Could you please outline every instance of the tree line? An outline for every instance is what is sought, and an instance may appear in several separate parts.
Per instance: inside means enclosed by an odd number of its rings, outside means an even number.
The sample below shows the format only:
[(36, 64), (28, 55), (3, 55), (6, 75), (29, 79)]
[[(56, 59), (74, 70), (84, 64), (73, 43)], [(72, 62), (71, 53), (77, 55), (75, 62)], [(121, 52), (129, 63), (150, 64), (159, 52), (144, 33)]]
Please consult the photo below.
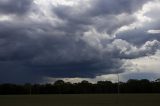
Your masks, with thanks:
[(57, 81), (53, 84), (33, 84), (27, 83), (23, 85), (11, 84), (0, 84), (0, 95), (20, 94), (29, 94), (27, 95), (36, 94), (90, 94), (113, 93), (152, 93), (160, 93), (160, 79), (158, 79), (154, 81), (150, 81), (146, 79), (139, 80), (133, 79), (131, 79), (126, 82), (112, 83), (114, 82), (108, 81), (98, 81), (98, 82), (94, 84), (84, 80), (84, 81), (77, 83), (64, 82), (63, 80), (59, 80)]

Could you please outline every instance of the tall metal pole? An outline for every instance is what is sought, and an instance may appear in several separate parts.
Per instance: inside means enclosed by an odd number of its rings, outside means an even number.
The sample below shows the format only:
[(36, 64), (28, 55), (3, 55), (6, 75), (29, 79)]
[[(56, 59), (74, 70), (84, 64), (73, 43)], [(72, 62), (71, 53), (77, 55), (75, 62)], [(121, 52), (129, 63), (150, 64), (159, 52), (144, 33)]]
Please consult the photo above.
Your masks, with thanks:
[(117, 90), (119, 91), (117, 92), (119, 96), (120, 92), (120, 82), (119, 73), (117, 73), (118, 84), (117, 88), (118, 86)]
[(29, 95), (32, 95), (32, 85), (30, 85), (29, 91)]
[(119, 104), (119, 100), (120, 88), (120, 79), (118, 71), (117, 74), (117, 104)]

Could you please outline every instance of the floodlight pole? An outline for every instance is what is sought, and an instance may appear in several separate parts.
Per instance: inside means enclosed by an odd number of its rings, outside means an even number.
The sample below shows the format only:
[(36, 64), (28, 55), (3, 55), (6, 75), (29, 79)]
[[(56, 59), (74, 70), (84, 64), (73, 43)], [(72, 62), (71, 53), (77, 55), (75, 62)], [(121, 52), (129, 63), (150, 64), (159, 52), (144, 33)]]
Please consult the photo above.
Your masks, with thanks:
[(31, 84), (29, 90), (29, 95), (32, 95), (32, 90), (31, 86), (32, 88)]
[(117, 91), (119, 92), (117, 92), (119, 96), (120, 92), (120, 82), (119, 73), (117, 73), (117, 77), (118, 81), (117, 86), (118, 84), (117, 89)]
[(119, 103), (119, 99), (120, 89), (120, 79), (118, 71), (117, 74), (117, 103)]

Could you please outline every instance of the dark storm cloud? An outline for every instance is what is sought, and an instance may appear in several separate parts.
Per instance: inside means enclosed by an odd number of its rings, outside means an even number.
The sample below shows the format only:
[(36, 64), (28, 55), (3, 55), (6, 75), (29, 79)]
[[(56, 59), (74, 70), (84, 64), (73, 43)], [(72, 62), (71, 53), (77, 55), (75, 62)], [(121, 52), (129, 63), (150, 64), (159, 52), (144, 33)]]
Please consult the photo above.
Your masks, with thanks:
[(1, 72), (0, 70), (0, 83), (21, 83), (21, 84), (30, 82), (34, 83), (38, 83), (42, 82), (42, 78), (40, 77), (43, 77), (38, 75), (40, 74), (36, 74), (41, 72), (37, 72), (29, 69), (31, 68), (27, 67), (26, 67), (22, 61), (10, 61), (6, 62), (2, 61), (0, 63)]
[[(32, 27), (28, 26), (23, 26), (25, 27), (10, 24), (7, 28), (6, 25), (4, 28), (0, 30), (0, 36), (1, 41), (1, 46), (0, 55), (2, 74), (0, 75), (5, 76), (7, 72), (10, 77), (11, 81), (13, 80), (16, 75), (20, 76), (24, 76), (25, 74), (24, 73), (29, 76), (24, 78), (25, 81), (28, 77), (28, 81), (30, 78), (30, 74), (37, 76), (41, 76), (64, 77), (94, 77), (97, 75), (113, 73), (117, 72), (122, 72), (124, 68), (122, 67), (123, 61), (121, 61), (117, 59), (115, 60), (110, 57), (106, 56), (102, 56), (102, 54), (94, 48), (88, 45), (87, 43), (80, 39), (77, 42), (75, 37), (71, 37), (68, 35), (61, 35), (63, 36), (57, 35), (51, 35), (49, 34), (49, 30), (46, 32), (41, 33), (37, 32), (38, 31), (33, 28), (37, 25), (32, 25)], [(46, 28), (45, 24), (40, 26), (43, 26), (38, 28)], [(33, 36), (37, 36), (36, 40), (35, 38), (34, 40)], [(6, 77), (1, 77), (2, 79), (1, 80), (6, 78), (9, 79)], [(14, 70), (15, 74), (10, 73)], [(13, 67), (14, 68), (9, 68), (9, 67)], [(31, 33), (28, 32), (33, 32)], [(3, 66), (5, 65), (6, 67)], [(4, 72), (5, 69), (5, 74)]]
[(136, 11), (141, 8), (142, 8), (142, 5), (151, 0), (92, 0), (91, 2), (93, 7), (91, 8), (90, 13), (91, 14), (96, 16), (98, 15), (113, 14), (117, 14), (115, 15), (122, 13), (128, 13), (130, 14)]
[(27, 12), (29, 10), (32, 3), (32, 0), (1, 0), (0, 3), (0, 13), (5, 14), (23, 14)]
[[(53, 77), (95, 77), (99, 75), (121, 72), (124, 72), (130, 64), (126, 64), (125, 59), (132, 59), (145, 56), (149, 54), (154, 54), (159, 47), (159, 43), (157, 40), (149, 39), (149, 42), (145, 42), (140, 46), (132, 43), (132, 45), (128, 39), (122, 39), (122, 37), (113, 37), (113, 33), (122, 26), (130, 24), (137, 20), (131, 14), (140, 8), (144, 2), (144, 0), (140, 1), (136, 0), (121, 0), (117, 1), (113, 0), (94, 0), (89, 2), (92, 7), (85, 7), (81, 10), (77, 9), (83, 5), (75, 6), (68, 6), (62, 5), (52, 6), (51, 13), (53, 13), (50, 18), (55, 18), (50, 20), (43, 20), (43, 18), (47, 18), (50, 16), (45, 16), (45, 7), (42, 13), (35, 9), (32, 14), (34, 19), (34, 13), (39, 16), (41, 14), (42, 16), (37, 19), (33, 20), (28, 16), (19, 18), (23, 20), (19, 20), (18, 16), (11, 21), (0, 21), (0, 78), (0, 82), (9, 82), (16, 81), (20, 83), (29, 81), (30, 82), (41, 81), (41, 78), (46, 76)], [(16, 13), (20, 14), (26, 12), (29, 8), (31, 1), (19, 1), (21, 5), (17, 4), (16, 0), (14, 0), (15, 2), (2, 3), (0, 8), (0, 12), (8, 14)], [(57, 24), (56, 25), (55, 19), (56, 18), (62, 22)], [(25, 2), (29, 5), (26, 7), (22, 6)], [(13, 9), (12, 5), (18, 6)], [(43, 21), (37, 22), (38, 19)], [(107, 6), (102, 6), (106, 4)], [(17, 80), (21, 79), (21, 81)]]
[[(79, 27), (83, 28), (87, 26), (88, 25), (94, 25), (97, 29), (98, 31), (102, 32), (104, 31), (110, 34), (114, 32), (115, 30), (124, 25), (128, 25), (135, 21), (135, 17), (132, 16), (132, 13), (141, 8), (143, 4), (149, 1), (150, 0), (140, 0), (142, 1), (136, 0), (96, 0), (93, 0), (89, 1), (90, 5), (89, 7), (84, 5), (82, 9), (78, 9), (76, 7), (60, 5), (56, 6), (53, 7), (53, 11), (58, 17), (67, 22), (67, 26), (70, 26), (70, 29), (74, 29)], [(79, 8), (81, 8), (81, 5), (77, 7)], [(126, 18), (127, 17), (129, 18)]]

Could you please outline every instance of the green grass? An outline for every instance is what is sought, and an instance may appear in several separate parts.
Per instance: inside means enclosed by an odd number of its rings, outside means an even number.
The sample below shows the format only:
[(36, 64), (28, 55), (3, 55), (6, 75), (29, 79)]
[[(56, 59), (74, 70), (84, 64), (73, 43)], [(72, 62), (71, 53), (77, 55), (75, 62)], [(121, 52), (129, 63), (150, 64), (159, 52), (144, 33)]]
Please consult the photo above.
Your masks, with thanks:
[(79, 95), (16, 95), (0, 96), (0, 106), (160, 106), (160, 94), (121, 94), (118, 96), (115, 94), (81, 94)]

